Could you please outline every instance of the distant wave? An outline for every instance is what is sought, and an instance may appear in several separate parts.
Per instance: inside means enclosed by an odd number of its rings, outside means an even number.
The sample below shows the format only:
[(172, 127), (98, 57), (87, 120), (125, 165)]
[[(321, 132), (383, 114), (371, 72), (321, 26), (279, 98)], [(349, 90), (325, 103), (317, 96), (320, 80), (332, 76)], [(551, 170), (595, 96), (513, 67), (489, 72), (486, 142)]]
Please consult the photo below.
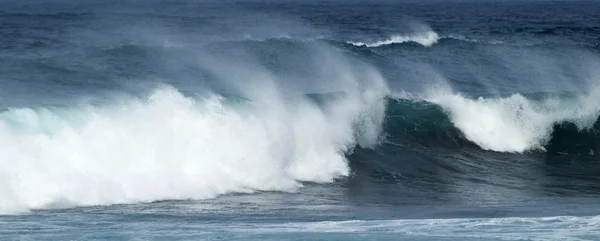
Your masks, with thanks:
[(433, 44), (437, 43), (440, 38), (436, 32), (432, 31), (426, 31), (426, 32), (409, 35), (396, 35), (392, 36), (388, 39), (377, 41), (371, 43), (357, 42), (347, 42), (350, 44), (357, 46), (374, 47), (378, 47), (387, 45), (411, 42), (417, 43), (426, 47), (432, 46)]
[(348, 41), (347, 43), (356, 46), (363, 47), (367, 47), (371, 48), (380, 47), (394, 44), (411, 43), (417, 43), (425, 47), (429, 47), (443, 40), (454, 40), (473, 43), (482, 43), (494, 45), (497, 44), (501, 44), (504, 42), (497, 40), (481, 40), (460, 35), (453, 34), (441, 36), (437, 33), (433, 31), (428, 31), (422, 33), (410, 35), (394, 35), (387, 39), (373, 42), (369, 43)]

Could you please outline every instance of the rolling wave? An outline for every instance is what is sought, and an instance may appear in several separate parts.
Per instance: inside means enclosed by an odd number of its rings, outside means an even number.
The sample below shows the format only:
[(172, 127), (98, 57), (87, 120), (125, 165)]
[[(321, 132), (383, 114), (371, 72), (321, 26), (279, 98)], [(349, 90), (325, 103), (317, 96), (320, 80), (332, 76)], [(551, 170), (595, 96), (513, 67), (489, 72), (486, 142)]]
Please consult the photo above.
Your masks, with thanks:
[(381, 133), (389, 141), (405, 140), (407, 145), (424, 145), (430, 151), (442, 148), (459, 149), (468, 145), (491, 151), (517, 153), (544, 151), (555, 153), (593, 156), (600, 151), (600, 107), (595, 104), (596, 92), (579, 95), (534, 97), (518, 94), (506, 97), (470, 99), (455, 93), (439, 93), (427, 99), (403, 98), (385, 99), (385, 92), (315, 94), (280, 100), (269, 107), (249, 101), (235, 101), (213, 94), (195, 99), (188, 97), (171, 87), (166, 86), (156, 90), (149, 98), (124, 100), (119, 105), (60, 108), (10, 108), (0, 114), (0, 142), (4, 148), (0, 151), (1, 163), (5, 168), (0, 173), (0, 190), (7, 195), (0, 197), (0, 211), (7, 213), (52, 207), (142, 202), (170, 199), (200, 199), (213, 197), (221, 194), (264, 190), (293, 191), (302, 186), (301, 181), (324, 183), (351, 174), (347, 159), (355, 147), (372, 148), (379, 144)]
[(598, 90), (584, 94), (568, 97), (551, 95), (539, 98), (527, 97), (521, 94), (514, 94), (507, 97), (470, 99), (460, 94), (448, 93), (438, 93), (429, 98), (421, 99), (402, 99), (396, 100), (388, 108), (388, 118), (393, 122), (403, 122), (393, 124), (397, 129), (392, 135), (405, 135), (401, 131), (431, 136), (420, 136), (424, 142), (436, 141), (440, 146), (445, 143), (470, 142), (485, 150), (500, 152), (519, 153), (534, 151), (548, 151), (565, 153), (572, 152), (585, 155), (594, 155), (600, 150), (597, 142), (600, 138), (600, 124), (598, 120), (600, 113), (600, 105), (598, 105)]
[(345, 154), (357, 145), (368, 148), (377, 143), (385, 105), (382, 95), (369, 91), (327, 100), (319, 105), (305, 99), (273, 101), (273, 106), (247, 102), (228, 102), (218, 95), (212, 95), (199, 99), (188, 98), (172, 87), (166, 86), (158, 89), (147, 99), (122, 100), (120, 105), (59, 108), (10, 108), (0, 114), (0, 164), (4, 167), (0, 172), (0, 212), (7, 213), (52, 207), (142, 202), (169, 199), (200, 199), (213, 197), (220, 194), (261, 190), (293, 191), (302, 185), (299, 181), (328, 182), (350, 173)]

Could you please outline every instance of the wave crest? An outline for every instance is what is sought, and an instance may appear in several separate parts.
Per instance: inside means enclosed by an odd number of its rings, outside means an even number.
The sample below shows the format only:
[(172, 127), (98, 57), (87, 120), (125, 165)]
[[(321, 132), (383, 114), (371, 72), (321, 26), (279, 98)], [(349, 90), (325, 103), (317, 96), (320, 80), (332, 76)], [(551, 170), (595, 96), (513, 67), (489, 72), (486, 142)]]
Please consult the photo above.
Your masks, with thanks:
[(374, 47), (378, 47), (387, 45), (404, 43), (408, 42), (412, 42), (417, 43), (426, 47), (429, 47), (438, 42), (440, 38), (438, 34), (431, 30), (428, 31), (411, 35), (396, 35), (392, 36), (388, 39), (378, 41), (370, 43), (358, 42), (347, 42), (350, 44), (357, 46)]

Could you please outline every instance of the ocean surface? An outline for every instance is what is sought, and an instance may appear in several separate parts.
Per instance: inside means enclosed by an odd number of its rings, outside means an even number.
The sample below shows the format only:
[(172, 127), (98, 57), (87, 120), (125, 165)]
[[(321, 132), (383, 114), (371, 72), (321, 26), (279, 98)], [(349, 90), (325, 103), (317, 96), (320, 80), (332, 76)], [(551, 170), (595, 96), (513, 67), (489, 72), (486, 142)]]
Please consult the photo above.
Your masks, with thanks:
[(0, 0), (0, 240), (452, 240), (600, 240), (600, 1), (594, 1), (253, 1), (132, 0), (118, 1), (30, 1)]

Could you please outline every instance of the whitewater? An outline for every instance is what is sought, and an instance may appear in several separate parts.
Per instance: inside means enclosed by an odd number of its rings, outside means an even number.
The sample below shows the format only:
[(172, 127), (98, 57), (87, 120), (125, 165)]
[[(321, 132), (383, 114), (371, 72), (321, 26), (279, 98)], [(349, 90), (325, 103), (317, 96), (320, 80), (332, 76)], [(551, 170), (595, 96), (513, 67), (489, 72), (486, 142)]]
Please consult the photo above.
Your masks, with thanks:
[(110, 106), (86, 106), (75, 108), (12, 108), (0, 114), (0, 141), (4, 147), (0, 153), (3, 167), (0, 184), (3, 194), (0, 204), (2, 213), (24, 212), (32, 209), (144, 202), (172, 199), (202, 199), (228, 193), (246, 193), (256, 191), (295, 191), (303, 185), (298, 181), (330, 182), (340, 177), (348, 176), (350, 171), (344, 155), (358, 144), (367, 148), (377, 145), (384, 113), (385, 84), (381, 82), (379, 88), (345, 95), (321, 106), (304, 98), (290, 100), (270, 98), (268, 103), (250, 102), (233, 106), (225, 103), (224, 97), (213, 94), (197, 99), (185, 96), (171, 86), (163, 86), (156, 90), (146, 99), (132, 99)]
[[(425, 98), (426, 101), (439, 105), (446, 110), (454, 126), (462, 132), (466, 138), (485, 150), (520, 153), (528, 151), (545, 151), (544, 147), (551, 139), (554, 126), (566, 123), (574, 123), (580, 132), (589, 131), (596, 123), (600, 115), (599, 97), (600, 93), (597, 87), (588, 92), (571, 98), (563, 98), (556, 96), (544, 97), (538, 100), (527, 98), (520, 94), (515, 94), (502, 98), (483, 98), (469, 99), (458, 93), (453, 93), (448, 90), (433, 90), (430, 97)], [(592, 154), (598, 150), (590, 150)]]

